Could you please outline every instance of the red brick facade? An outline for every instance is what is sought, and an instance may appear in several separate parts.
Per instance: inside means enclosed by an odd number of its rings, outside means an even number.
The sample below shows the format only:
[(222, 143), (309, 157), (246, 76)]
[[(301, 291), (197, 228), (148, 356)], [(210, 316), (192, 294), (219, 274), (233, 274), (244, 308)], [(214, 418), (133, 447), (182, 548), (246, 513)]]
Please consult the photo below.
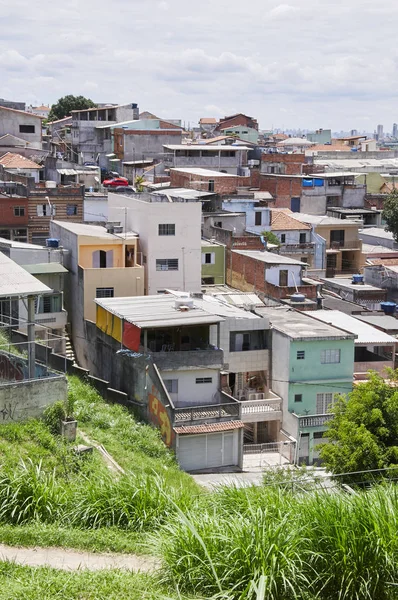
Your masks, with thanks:
[(273, 196), (275, 203), (272, 207), (279, 208), (291, 208), (291, 197), (301, 197), (302, 187), (301, 179), (297, 178), (280, 177), (261, 174), (260, 177), (260, 191), (268, 191)]
[(253, 118), (243, 114), (234, 115), (220, 119), (217, 129), (220, 131), (223, 129), (229, 128), (237, 126), (242, 126), (258, 130), (258, 124), (257, 120)]
[[(274, 172), (282, 173), (288, 175), (295, 175), (302, 174), (303, 169), (306, 158), (304, 154), (265, 154), (263, 153), (261, 158), (263, 164), (271, 163), (278, 166), (278, 170)], [(264, 173), (264, 166), (262, 170)]]
[(17, 197), (0, 195), (0, 221), (1, 227), (27, 227), (28, 223), (28, 199), (25, 197)]
[(317, 293), (317, 289), (316, 285), (302, 285), (297, 287), (284, 287), (278, 286), (268, 283), (265, 279), (265, 273), (267, 264), (255, 258), (234, 252), (228, 252), (227, 260), (226, 279), (226, 283), (231, 286), (244, 291), (262, 292), (267, 296), (277, 299), (284, 299), (288, 298), (297, 291), (304, 294), (309, 299), (316, 299)]
[[(251, 183), (250, 177), (243, 177), (235, 175), (226, 176), (225, 174), (219, 175), (217, 171), (212, 172), (210, 176), (204, 175), (200, 175), (193, 173), (189, 173), (175, 169), (171, 169), (171, 187), (179, 187), (183, 188), (196, 189), (200, 191), (213, 191), (218, 194), (223, 195), (236, 193), (238, 187), (250, 187)], [(210, 183), (212, 181), (214, 185)]]

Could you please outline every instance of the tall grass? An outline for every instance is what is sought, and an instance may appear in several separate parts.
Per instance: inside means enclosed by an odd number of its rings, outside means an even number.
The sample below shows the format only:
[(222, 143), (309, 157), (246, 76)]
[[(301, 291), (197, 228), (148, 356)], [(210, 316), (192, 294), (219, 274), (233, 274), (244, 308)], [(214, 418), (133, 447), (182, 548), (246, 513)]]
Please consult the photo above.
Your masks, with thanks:
[(235, 489), (214, 494), (215, 503), (212, 509), (192, 510), (187, 514), (174, 518), (163, 527), (161, 538), (161, 551), (166, 565), (165, 580), (174, 581), (182, 591), (207, 595), (224, 593), (228, 598), (253, 599), (261, 595), (268, 600), (388, 600), (396, 597), (396, 588), (389, 584), (398, 582), (398, 492), (394, 484), (351, 496), (340, 492), (295, 493), (284, 490), (261, 488)]

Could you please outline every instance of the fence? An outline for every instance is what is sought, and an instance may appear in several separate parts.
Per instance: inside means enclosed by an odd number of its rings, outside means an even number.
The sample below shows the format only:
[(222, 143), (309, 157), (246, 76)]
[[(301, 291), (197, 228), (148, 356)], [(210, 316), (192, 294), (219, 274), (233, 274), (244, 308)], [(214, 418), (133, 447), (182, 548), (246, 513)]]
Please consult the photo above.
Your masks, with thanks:
[[(278, 442), (272, 442), (257, 444), (244, 444), (243, 449), (243, 453), (245, 456), (252, 455), (259, 455), (259, 467), (268, 462), (266, 455), (270, 454), (279, 455), (279, 460), (277, 456), (277, 460), (281, 464), (286, 461), (290, 463), (294, 462), (296, 442), (292, 441), (282, 441)], [(271, 460), (270, 463), (277, 464), (275, 460)]]

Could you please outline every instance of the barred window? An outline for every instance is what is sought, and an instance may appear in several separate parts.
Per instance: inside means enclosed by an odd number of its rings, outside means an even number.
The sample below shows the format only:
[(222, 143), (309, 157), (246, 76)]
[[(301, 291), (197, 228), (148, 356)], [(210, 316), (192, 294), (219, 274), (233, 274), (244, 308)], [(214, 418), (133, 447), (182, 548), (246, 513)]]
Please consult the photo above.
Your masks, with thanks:
[(114, 288), (96, 288), (96, 298), (110, 298), (114, 297)]
[(212, 383), (212, 377), (198, 377), (200, 378), (196, 378), (195, 383), (198, 384), (207, 384)]
[(340, 363), (341, 353), (340, 349), (326, 349), (321, 351), (321, 364), (331, 364)]
[(175, 234), (175, 224), (159, 224), (158, 227), (158, 232), (159, 236), (174, 236)]
[(319, 414), (326, 414), (328, 411), (330, 406), (333, 405), (335, 396), (333, 393), (318, 393), (316, 396), (316, 413)]
[(156, 270), (159, 271), (178, 271), (178, 259), (156, 259)]

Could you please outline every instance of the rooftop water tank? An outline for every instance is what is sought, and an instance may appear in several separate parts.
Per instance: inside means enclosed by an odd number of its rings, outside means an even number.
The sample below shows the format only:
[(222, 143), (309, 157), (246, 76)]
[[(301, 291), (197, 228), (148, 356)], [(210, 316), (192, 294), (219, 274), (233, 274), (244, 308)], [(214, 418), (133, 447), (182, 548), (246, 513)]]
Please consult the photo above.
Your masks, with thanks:
[(386, 315), (392, 315), (395, 313), (397, 304), (393, 302), (381, 302), (380, 305), (381, 309), (383, 310)]
[(57, 187), (57, 185), (56, 181), (47, 180), (45, 183), (45, 187), (49, 189), (53, 189)]
[(305, 302), (305, 295), (298, 292), (292, 294), (291, 298), (290, 296), (291, 302), (297, 303), (300, 303)]
[(59, 239), (53, 238), (50, 238), (46, 239), (46, 246), (49, 248), (58, 248), (59, 246)]
[(362, 284), (364, 283), (364, 279), (363, 275), (359, 274), (354, 274), (352, 277), (352, 284)]

